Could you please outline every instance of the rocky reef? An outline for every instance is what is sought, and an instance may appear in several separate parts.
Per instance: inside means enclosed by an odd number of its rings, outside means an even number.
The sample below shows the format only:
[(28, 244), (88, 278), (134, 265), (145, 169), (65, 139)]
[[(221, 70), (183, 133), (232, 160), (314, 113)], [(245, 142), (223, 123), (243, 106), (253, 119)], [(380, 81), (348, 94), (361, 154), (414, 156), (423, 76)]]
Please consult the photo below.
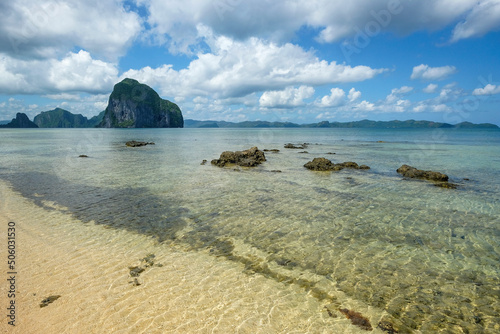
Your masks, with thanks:
[(254, 167), (267, 160), (266, 159), (263, 151), (260, 151), (257, 147), (253, 147), (247, 150), (231, 152), (233, 151), (226, 151), (221, 154), (219, 159), (215, 159), (211, 161), (211, 164), (219, 167), (223, 167), (231, 164), (240, 166), (245, 167)]
[(315, 158), (311, 161), (310, 161), (303, 166), (307, 168), (314, 171), (339, 171), (345, 168), (360, 169), (370, 169), (370, 167), (366, 165), (359, 165), (354, 162), (345, 162), (336, 164), (329, 160), (325, 158)]
[(133, 79), (128, 78), (115, 85), (113, 91), (110, 96), (107, 108), (99, 127), (110, 128), (182, 128), (184, 124), (182, 113), (179, 107), (174, 103), (161, 98), (152, 88)]

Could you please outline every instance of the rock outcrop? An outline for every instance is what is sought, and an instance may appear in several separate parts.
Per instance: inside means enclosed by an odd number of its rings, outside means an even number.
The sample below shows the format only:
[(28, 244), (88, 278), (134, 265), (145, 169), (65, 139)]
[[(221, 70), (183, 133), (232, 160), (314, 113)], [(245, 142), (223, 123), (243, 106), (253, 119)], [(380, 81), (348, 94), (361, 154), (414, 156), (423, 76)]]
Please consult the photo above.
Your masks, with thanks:
[(263, 151), (260, 151), (257, 147), (253, 147), (247, 150), (231, 152), (233, 151), (226, 151), (221, 154), (219, 159), (215, 159), (211, 161), (211, 165), (212, 164), (219, 167), (223, 167), (230, 164), (238, 165), (244, 167), (254, 167), (267, 160), (266, 159)]
[(432, 181), (434, 182), (434, 186), (449, 189), (457, 189), (459, 185), (452, 183), (448, 182), (449, 178), (448, 175), (438, 172), (432, 171), (428, 171), (420, 170), (414, 167), (407, 165), (403, 165), (396, 171), (403, 176), (409, 178), (413, 178), (425, 180)]
[(8, 124), (0, 125), (0, 128), (38, 128), (38, 127), (34, 122), (30, 121), (27, 115), (23, 113), (17, 113), (15, 118), (9, 123)]
[(339, 171), (345, 168), (360, 169), (370, 169), (370, 167), (366, 165), (359, 165), (354, 162), (346, 162), (335, 164), (331, 161), (325, 158), (314, 158), (313, 160), (308, 162), (303, 166), (311, 170), (318, 171)]
[(114, 89), (109, 98), (109, 101), (103, 119), (98, 127), (111, 128), (182, 128), (184, 124), (183, 116), (180, 109), (176, 104), (161, 98), (152, 88), (133, 79), (127, 78), (114, 86)]
[(407, 165), (403, 165), (397, 169), (397, 173), (398, 173), (405, 177), (412, 178), (423, 179), (432, 181), (447, 182), (448, 180), (448, 176), (442, 173), (433, 171), (428, 171), (420, 170), (414, 167)]

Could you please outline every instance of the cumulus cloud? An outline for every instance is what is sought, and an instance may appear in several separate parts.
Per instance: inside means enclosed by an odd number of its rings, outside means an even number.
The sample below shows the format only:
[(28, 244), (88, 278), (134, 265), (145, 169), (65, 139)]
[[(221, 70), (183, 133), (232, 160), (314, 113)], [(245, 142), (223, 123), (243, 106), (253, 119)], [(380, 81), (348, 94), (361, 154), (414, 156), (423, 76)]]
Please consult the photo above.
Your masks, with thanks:
[(414, 67), (412, 72), (411, 79), (434, 80), (442, 80), (453, 74), (458, 70), (453, 66), (431, 67), (425, 64), (422, 64)]
[(462, 39), (476, 37), (480, 37), (491, 31), (500, 30), (500, 0), (486, 0), (484, 1), (478, 1), (465, 19), (456, 25), (452, 33), (451, 42), (456, 42)]
[(478, 88), (474, 90), (472, 94), (477, 96), (486, 95), (491, 95), (500, 94), (500, 86), (495, 85), (491, 84), (487, 84), (484, 88)]
[(244, 41), (238, 41), (222, 36), (218, 36), (209, 40), (212, 49), (212, 53), (201, 53), (191, 62), (187, 68), (177, 71), (170, 66), (165, 65), (155, 69), (148, 67), (138, 70), (129, 70), (121, 77), (133, 77), (138, 80), (154, 86), (158, 86), (163, 94), (167, 96), (178, 96), (191, 97), (212, 95), (216, 98), (225, 98), (242, 97), (257, 92), (283, 90), (287, 87), (296, 86), (315, 86), (368, 80), (387, 70), (385, 69), (375, 69), (361, 65), (353, 67), (343, 64), (318, 59), (313, 52), (304, 50), (299, 46), (289, 43), (281, 45), (255, 38)]
[(360, 91), (356, 91), (355, 88), (351, 88), (349, 92), (348, 97), (349, 101), (353, 102), (361, 97), (361, 93)]
[(0, 58), (0, 93), (5, 94), (51, 94), (63, 92), (74, 92), (101, 93), (110, 91), (118, 78), (118, 70), (115, 64), (93, 59), (88, 52), (82, 50), (77, 53), (68, 53), (65, 57), (60, 60), (54, 59), (45, 59), (23, 60), (5, 56)]
[(431, 84), (433, 83), (430, 84), (426, 87), (423, 89), (424, 94), (425, 93), (429, 93), (427, 94), (435, 93), (438, 87), (438, 85), (436, 84)]
[(59, 1), (17, 0), (15, 1), (1, 1), (0, 6), (0, 51), (12, 57), (30, 57), (47, 58), (60, 56), (72, 50), (76, 47), (83, 48), (106, 59), (115, 59), (122, 55), (141, 30), (141, 20), (137, 14), (124, 9), (121, 1), (115, 0), (111, 1), (89, 0), (85, 1), (73, 0)]
[(342, 105), (346, 102), (344, 89), (343, 90), (339, 88), (332, 88), (330, 92), (332, 94), (324, 96), (321, 100), (316, 104), (321, 107), (334, 107)]
[(389, 94), (386, 98), (387, 103), (392, 103), (400, 99), (402, 95), (403, 96), (406, 95), (412, 91), (413, 89), (413, 87), (405, 86), (400, 87), (402, 88), (396, 88), (392, 89), (391, 94)]
[(260, 106), (267, 108), (284, 108), (301, 106), (305, 104), (303, 100), (313, 96), (315, 91), (313, 87), (305, 86), (301, 86), (298, 88), (288, 87), (284, 90), (278, 91), (267, 91), (263, 93), (259, 100)]
[[(450, 2), (450, 0), (423, 0), (419, 1), (405, 0), (392, 1), (382, 0), (352, 0), (348, 2), (336, 0), (309, 0), (271, 1), (267, 0), (239, 1), (186, 0), (182, 2), (157, 0), (138, 0), (139, 4), (145, 6), (149, 12), (148, 23), (152, 28), (153, 39), (157, 42), (167, 44), (172, 51), (191, 52), (200, 41), (196, 27), (200, 24), (209, 27), (217, 34), (240, 40), (256, 37), (280, 43), (290, 40), (301, 27), (307, 26), (318, 30), (317, 40), (324, 43), (340, 42), (342, 39), (354, 37), (361, 31), (370, 33), (389, 32), (399, 35), (409, 34), (416, 31), (441, 29), (466, 17), (466, 21), (459, 23), (455, 29), (453, 39), (474, 37), (498, 27), (498, 15), (491, 10), (496, 8), (497, 0), (463, 0)], [(487, 22), (479, 22), (483, 14), (488, 14)]]

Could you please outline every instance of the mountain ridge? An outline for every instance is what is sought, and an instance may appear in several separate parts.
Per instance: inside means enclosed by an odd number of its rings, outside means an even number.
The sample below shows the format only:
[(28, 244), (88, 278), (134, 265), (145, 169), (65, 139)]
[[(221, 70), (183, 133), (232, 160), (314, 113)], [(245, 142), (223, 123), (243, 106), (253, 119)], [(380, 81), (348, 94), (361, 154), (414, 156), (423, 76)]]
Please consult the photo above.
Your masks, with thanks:
[(456, 124), (452, 124), (439, 122), (420, 120), (411, 120), (401, 121), (397, 120), (389, 121), (375, 121), (367, 120), (344, 122), (334, 122), (324, 121), (316, 123), (304, 124), (300, 124), (288, 122), (249, 121), (240, 122), (212, 121), (200, 121), (189, 119), (185, 119), (185, 127), (190, 128), (278, 128), (375, 128), (388, 129), (433, 128), (477, 128), (500, 129), (497, 125), (490, 123), (482, 123), (476, 124), (469, 122), (463, 122)]

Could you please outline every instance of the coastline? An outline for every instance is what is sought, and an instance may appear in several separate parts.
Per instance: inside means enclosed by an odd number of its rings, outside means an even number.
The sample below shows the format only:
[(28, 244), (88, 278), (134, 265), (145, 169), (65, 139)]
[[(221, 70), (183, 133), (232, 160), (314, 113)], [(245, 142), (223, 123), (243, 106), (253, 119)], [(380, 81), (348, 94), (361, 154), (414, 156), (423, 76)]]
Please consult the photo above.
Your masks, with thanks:
[[(2, 228), (0, 232), (1, 256), (6, 259), (6, 226), (9, 221), (16, 222), (17, 281), (16, 302), (16, 327), (9, 326), (4, 318), (0, 327), (11, 333), (145, 333), (228, 332), (251, 333), (311, 332), (334, 331), (346, 333), (364, 332), (342, 317), (331, 318), (317, 300), (296, 286), (282, 284), (258, 275), (245, 275), (243, 266), (202, 253), (171, 249), (157, 243), (148, 237), (130, 232), (111, 229), (91, 223), (85, 224), (64, 213), (64, 209), (47, 202), (45, 208), (39, 207), (10, 189), (6, 182), (0, 181), (0, 192), (4, 200), (0, 218)], [(128, 267), (140, 265), (140, 259), (151, 253), (155, 253), (155, 261), (163, 266), (148, 268), (139, 278), (141, 285), (133, 286)], [(46, 307), (40, 308), (41, 300), (53, 295), (62, 296)], [(7, 294), (7, 285), (3, 279), (0, 289), (2, 297)]]

